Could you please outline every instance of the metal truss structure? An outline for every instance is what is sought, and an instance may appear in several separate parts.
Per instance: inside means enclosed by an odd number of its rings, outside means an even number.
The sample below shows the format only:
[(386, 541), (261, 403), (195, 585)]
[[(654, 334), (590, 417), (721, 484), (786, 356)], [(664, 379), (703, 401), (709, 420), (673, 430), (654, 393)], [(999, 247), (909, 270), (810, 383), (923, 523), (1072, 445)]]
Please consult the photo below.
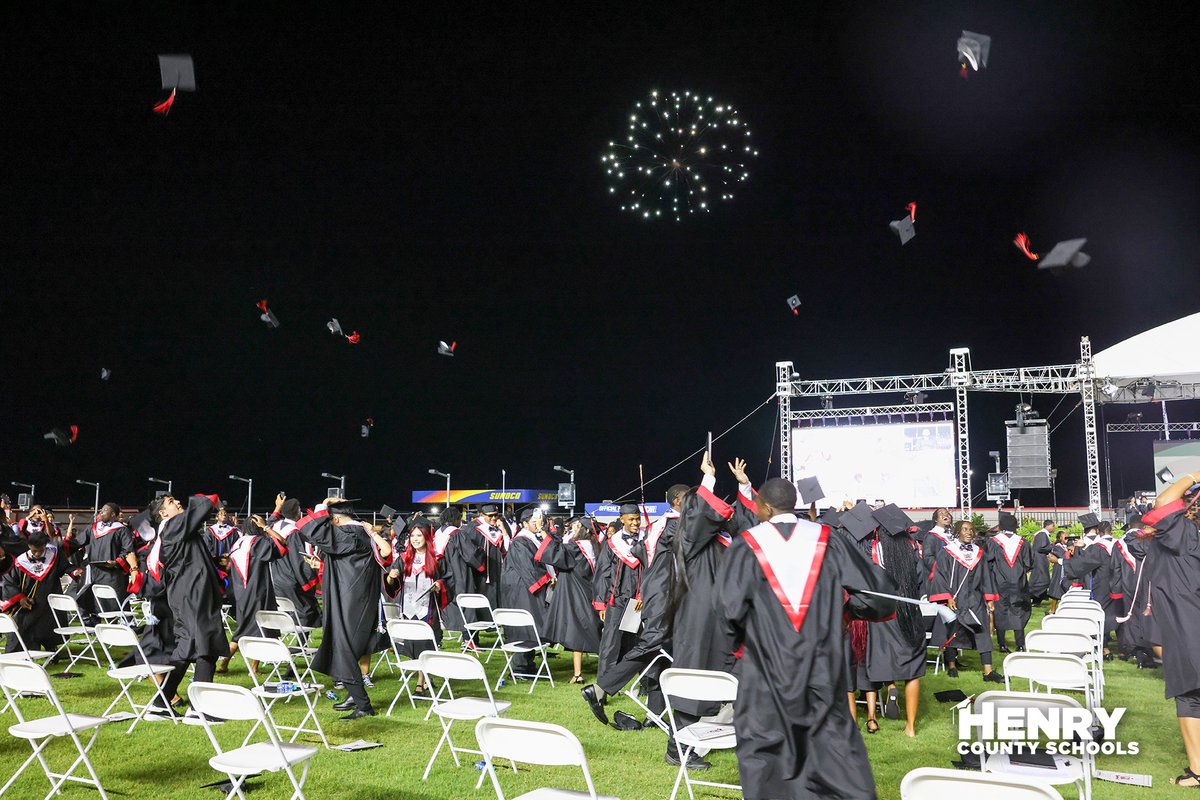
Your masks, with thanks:
[(1165, 424), (1161, 423), (1110, 423), (1106, 425), (1106, 433), (1152, 432), (1162, 434), (1173, 432), (1200, 432), (1200, 422), (1174, 422)]
[(883, 406), (870, 406), (854, 408), (828, 408), (799, 410), (792, 412), (792, 420), (808, 420), (905, 415), (936, 414), (948, 414), (956, 409), (952, 403), (930, 403)]

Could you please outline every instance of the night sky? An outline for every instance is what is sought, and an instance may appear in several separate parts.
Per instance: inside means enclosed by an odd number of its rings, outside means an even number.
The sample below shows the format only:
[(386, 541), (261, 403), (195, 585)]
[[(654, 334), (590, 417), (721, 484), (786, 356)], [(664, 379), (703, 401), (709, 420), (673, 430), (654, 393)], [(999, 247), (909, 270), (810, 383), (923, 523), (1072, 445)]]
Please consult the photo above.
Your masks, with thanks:
[[(410, 490), (439, 487), (429, 467), (452, 472), (455, 487), (514, 486), (555, 486), (554, 463), (576, 468), (582, 500), (611, 498), (637, 486), (637, 464), (656, 475), (764, 401), (774, 389), (774, 362), (790, 358), (805, 379), (941, 372), (952, 346), (970, 346), (976, 369), (1073, 363), (1084, 333), (1098, 349), (1195, 311), (1200, 283), (1200, 88), (1188, 25), (1169, 4), (841, 4), (789, 17), (775, 4), (649, 4), (549, 11), (475, 4), (295, 7), (265, 14), (221, 5), (125, 16), (111, 5), (54, 4), (5, 26), (3, 215), (3, 481), (37, 482), (42, 499), (91, 504), (77, 478), (102, 482), (102, 499), (137, 505), (153, 494), (147, 475), (174, 479), (177, 492), (215, 491), (237, 503), (246, 493), (228, 474), (254, 476), (258, 506), (278, 489), (315, 503), (330, 483), (320, 472), (347, 473), (348, 495), (407, 508)], [(734, 201), (698, 218), (646, 222), (617, 209), (599, 158), (649, 90), (705, 92), (737, 106), (761, 153)], [(971, 419), (977, 492), (1018, 397), (974, 395)], [(1086, 503), (1081, 410), (1053, 434), (1060, 503)], [(770, 404), (716, 446), (718, 460), (746, 456), (756, 483), (766, 472), (776, 416)], [(1010, 242), (1019, 230), (1044, 254), (1056, 240), (1087, 236), (1091, 265), (1062, 277), (1041, 273)], [(1143, 435), (1112, 438), (1113, 494), (1150, 487), (1150, 439)], [(150, 111), (161, 99), (157, 53), (192, 53), (199, 92), (180, 95), (168, 118)], [(988, 68), (961, 79), (954, 44), (962, 28), (993, 36)], [(917, 238), (902, 248), (887, 226), (917, 201)], [(74, 423), (81, 429), (75, 446), (55, 449), (41, 434)], [(330, 316), (363, 335), (357, 347), (327, 333)], [(268, 331), (254, 304), (265, 297), (282, 326)], [(671, 479), (697, 480), (690, 464), (648, 489), (656, 498)], [(1156, 418), (1156, 405), (1106, 409), (1109, 423), (1136, 409)], [(1196, 419), (1196, 404), (1175, 403), (1172, 419)], [(438, 339), (458, 342), (454, 359), (436, 356)], [(839, 399), (839, 406), (902, 400), (886, 397)], [(792, 293), (804, 301), (798, 318), (785, 305)], [(1025, 503), (1049, 502), (1049, 492), (1026, 492)], [(366, 440), (358, 428), (368, 416), (377, 422)], [(1032, 401), (1046, 415), (1059, 398)], [(1068, 396), (1051, 424), (1077, 404)]]

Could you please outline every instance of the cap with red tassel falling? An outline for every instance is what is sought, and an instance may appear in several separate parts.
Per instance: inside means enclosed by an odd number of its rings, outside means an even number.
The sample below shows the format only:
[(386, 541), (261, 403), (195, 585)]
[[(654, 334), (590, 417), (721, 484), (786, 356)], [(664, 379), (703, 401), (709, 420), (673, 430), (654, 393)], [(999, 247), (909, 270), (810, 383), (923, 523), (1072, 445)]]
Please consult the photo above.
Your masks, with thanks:
[(269, 329), (275, 329), (279, 327), (279, 321), (272, 311), (268, 307), (267, 300), (264, 299), (257, 302), (255, 306), (261, 310), (260, 319), (266, 324)]
[(154, 112), (164, 116), (168, 114), (175, 103), (178, 91), (195, 92), (196, 86), (193, 59), (189, 54), (159, 54), (159, 60), (162, 90), (172, 90), (167, 98), (153, 107)]
[(1016, 234), (1013, 241), (1014, 245), (1024, 253), (1027, 258), (1036, 261), (1041, 257), (1038, 254), (1031, 251), (1031, 244), (1028, 236), (1024, 232)]

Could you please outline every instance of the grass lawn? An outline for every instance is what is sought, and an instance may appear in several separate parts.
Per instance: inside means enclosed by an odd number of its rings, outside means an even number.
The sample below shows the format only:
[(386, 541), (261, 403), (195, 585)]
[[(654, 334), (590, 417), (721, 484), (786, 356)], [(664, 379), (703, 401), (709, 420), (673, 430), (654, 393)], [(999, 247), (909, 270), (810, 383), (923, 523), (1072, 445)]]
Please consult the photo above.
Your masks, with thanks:
[[(308, 798), (357, 798), (361, 799), (494, 797), (489, 785), (475, 795), (474, 784), (479, 774), (470, 763), (457, 770), (446, 750), (440, 755), (427, 783), (419, 777), (440, 733), (438, 723), (404, 703), (390, 718), (381, 714), (395, 693), (395, 683), (382, 668), (372, 698), (381, 716), (345, 723), (323, 698), (318, 712), (331, 745), (362, 739), (381, 742), (383, 747), (360, 752), (320, 751), (313, 760), (305, 790)], [(659, 731), (623, 732), (603, 728), (594, 720), (575, 686), (566, 685), (571, 673), (570, 654), (551, 659), (556, 689), (541, 681), (531, 696), (527, 684), (508, 684), (496, 694), (513, 703), (508, 717), (560, 723), (576, 733), (583, 742), (598, 791), (630, 800), (669, 797), (676, 770), (663, 762), (665, 738)], [(126, 737), (127, 722), (104, 727), (92, 751), (94, 765), (109, 794), (114, 798), (221, 797), (215, 790), (198, 788), (221, 777), (206, 765), (213, 752), (202, 728), (147, 721)], [(1096, 781), (1093, 793), (1100, 798), (1143, 798), (1185, 793), (1167, 784), (1185, 762), (1172, 702), (1164, 701), (1159, 671), (1137, 671), (1131, 662), (1111, 661), (1105, 668), (1109, 679), (1105, 706), (1129, 708), (1119, 730), (1122, 740), (1140, 742), (1142, 755), (1100, 758), (1099, 768), (1153, 774), (1153, 790)], [(967, 654), (958, 680), (941, 675), (923, 680), (917, 739), (903, 736), (903, 722), (882, 720), (879, 734), (865, 735), (880, 798), (897, 800), (902, 775), (918, 766), (949, 766), (957, 740), (947, 705), (937, 704), (933, 692), (956, 687), (971, 695), (984, 689), (974, 654)], [(77, 667), (84, 677), (55, 681), (55, 687), (69, 711), (100, 714), (116, 694), (116, 685), (93, 667)], [(508, 798), (545, 784), (584, 789), (578, 770), (521, 767), (519, 776), (502, 770), (500, 780)], [(0, 782), (6, 780), (30, 752), (26, 742), (6, 736), (0, 742)], [(49, 786), (35, 763), (5, 796), (16, 800), (44, 797)], [(285, 776), (268, 774), (249, 783), (254, 798), (288, 798), (292, 792)], [(704, 777), (713, 780), (737, 783), (736, 762), (732, 751), (711, 754), (714, 767)], [(50, 749), (51, 763), (60, 770), (73, 759), (70, 743), (56, 742)], [(300, 700), (276, 705), (277, 719), (286, 724), (302, 716)], [(247, 729), (238, 722), (217, 727), (219, 739), (239, 744)], [(473, 725), (456, 723), (453, 731), (459, 745), (474, 746)], [(236, 657), (230, 674), (219, 679), (250, 685), (244, 663)], [(90, 788), (71, 785), (63, 791), (66, 797), (96, 796)], [(628, 699), (610, 700), (609, 710), (639, 711)], [(494, 679), (504, 662), (498, 654), (487, 668)], [(26, 700), (23, 707), (36, 713), (41, 701)], [(585, 675), (594, 675), (595, 659), (585, 661)], [(1037, 608), (1030, 629), (1038, 627), (1042, 612)], [(732, 794), (712, 789), (706, 796), (728, 797)], [(6, 726), (14, 720), (10, 711), (2, 720)], [(1064, 796), (1074, 797), (1073, 788), (1063, 787)]]

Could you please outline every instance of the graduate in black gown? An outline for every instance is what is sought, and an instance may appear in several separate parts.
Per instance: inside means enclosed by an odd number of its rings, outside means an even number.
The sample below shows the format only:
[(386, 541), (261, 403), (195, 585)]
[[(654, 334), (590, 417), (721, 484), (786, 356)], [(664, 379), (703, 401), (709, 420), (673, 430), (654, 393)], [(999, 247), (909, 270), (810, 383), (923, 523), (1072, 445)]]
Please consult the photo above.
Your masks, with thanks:
[(1033, 603), (1038, 604), (1049, 596), (1050, 584), (1050, 564), (1048, 558), (1049, 551), (1056, 533), (1056, 524), (1051, 520), (1045, 520), (1042, 528), (1034, 534), (1030, 546), (1031, 567), (1029, 577), (1029, 587)]
[[(452, 578), (456, 593), (476, 593), (477, 577), (485, 568), (484, 561), (483, 538), (474, 525), (456, 527), (446, 535), (444, 549), (440, 556)], [(451, 604), (443, 611), (443, 622), (447, 629), (464, 632), (463, 613), (456, 604)], [(499, 520), (499, 509), (493, 504), (485, 504), (481, 509), (481, 517)], [(449, 518), (461, 520), (461, 511), (454, 510), (458, 513)]]
[(228, 556), (240, 532), (236, 522), (236, 517), (230, 514), (222, 503), (217, 509), (215, 522), (205, 527), (203, 532), (205, 543), (217, 568), (221, 583), (222, 595), (226, 602), (232, 604), (232, 595), (229, 591)]
[[(0, 610), (12, 616), (26, 646), (31, 649), (56, 650), (62, 644), (63, 638), (53, 632), (56, 624), (47, 599), (50, 594), (60, 593), (60, 579), (72, 569), (67, 559), (70, 543), (52, 544), (46, 530), (35, 530), (26, 536), (25, 551), (15, 557), (9, 570), (0, 582)], [(20, 646), (15, 636), (8, 636), (5, 652), (19, 651)]]
[(1032, 607), (1032, 592), (1030, 588), (1028, 574), (1033, 565), (1031, 548), (1016, 531), (1018, 524), (1016, 517), (1010, 513), (1001, 511), (999, 515), (998, 531), (987, 542), (988, 551), (987, 556), (993, 575), (993, 584), (998, 598), (994, 606), (994, 625), (1000, 653), (1007, 653), (1006, 632), (1013, 631), (1016, 651), (1023, 652), (1025, 648), (1025, 629), (1030, 619)]
[(86, 564), (84, 571), (84, 585), (76, 598), (82, 609), (111, 612), (119, 610), (110, 603), (102, 604), (94, 600), (91, 587), (98, 585), (110, 586), (122, 601), (128, 594), (130, 570), (137, 564), (133, 536), (128, 526), (119, 520), (120, 508), (115, 502), (104, 503), (92, 525), (74, 536), (77, 545), (87, 547)]
[(1113, 561), (1113, 539), (1111, 535), (1111, 523), (1097, 521), (1092, 513), (1079, 517), (1086, 530), (1095, 530), (1096, 534), (1094, 538), (1086, 536), (1076, 544), (1072, 550), (1070, 559), (1064, 563), (1064, 577), (1088, 589), (1092, 599), (1099, 603), (1105, 614), (1104, 633), (1104, 654), (1106, 659), (1110, 659), (1109, 636), (1116, 631), (1116, 618), (1120, 610), (1121, 593), (1119, 585), (1113, 582), (1118, 578)]
[(352, 712), (342, 719), (355, 719), (376, 714), (364, 687), (360, 659), (373, 653), (378, 639), (378, 611), (383, 572), (392, 563), (392, 547), (390, 542), (353, 518), (340, 498), (328, 498), (310, 515), (297, 522), (298, 533), (303, 539), (319, 548), (324, 560), (323, 592), (324, 609), (322, 638), (313, 662), (313, 669), (341, 682), (349, 693), (347, 699), (334, 705), (335, 710)]
[(213, 681), (217, 659), (230, 655), (221, 613), (220, 579), (203, 537), (204, 521), (220, 499), (215, 495), (190, 497), (186, 509), (173, 495), (163, 495), (151, 504), (151, 517), (160, 519), (158, 538), (147, 561), (160, 560), (167, 587), (167, 597), (174, 619), (174, 646), (170, 660), (174, 668), (164, 685), (163, 694), (174, 703), (179, 686), (190, 664), (195, 664), (194, 680), (204, 682)]
[(301, 517), (300, 503), (294, 498), (284, 498), (281, 493), (276, 500), (276, 510), (269, 520), (272, 530), (278, 534), (287, 548), (287, 554), (271, 563), (271, 575), (276, 597), (290, 600), (295, 608), (301, 625), (308, 627), (319, 627), (321, 619), (321, 611), (318, 599), (318, 592), (320, 581), (320, 560), (313, 546), (299, 537), (293, 541), (297, 522)]
[(1196, 487), (1200, 481), (1195, 473), (1182, 477), (1158, 495), (1154, 508), (1143, 517), (1143, 524), (1154, 528), (1148, 558), (1153, 610), (1158, 642), (1162, 645), (1163, 673), (1166, 698), (1174, 698), (1188, 764), (1183, 773), (1171, 781), (1183, 787), (1200, 787), (1200, 641), (1195, 634), (1200, 628), (1200, 494)]
[[(546, 516), (540, 509), (525, 509), (520, 516), (520, 529), (513, 537), (503, 561), (501, 577), (501, 605), (505, 608), (523, 609), (531, 613), (539, 636), (544, 636), (552, 577), (545, 564), (538, 559), (550, 537), (545, 530)], [(534, 659), (532, 653), (517, 653), (513, 655), (514, 681), (534, 674)], [(504, 639), (509, 643), (524, 642), (532, 645), (535, 639), (533, 631), (527, 627), (505, 626)]]
[(597, 653), (599, 648), (601, 625), (594, 604), (593, 580), (597, 557), (593, 519), (578, 516), (568, 521), (563, 539), (547, 537), (537, 559), (544, 564), (555, 568), (557, 575), (555, 592), (550, 602), (544, 639), (562, 645), (565, 649), (573, 651), (573, 675), (569, 683), (582, 684), (582, 653)]
[[(230, 658), (237, 652), (239, 639), (244, 636), (277, 637), (279, 631), (260, 628), (256, 617), (258, 610), (275, 611), (277, 607), (271, 572), (272, 565), (287, 555), (288, 549), (282, 537), (268, 526), (264, 519), (255, 514), (242, 522), (241, 532), (229, 554), (229, 590), (233, 597), (237, 626), (231, 637), (230, 656), (225, 658), (218, 667), (219, 672), (227, 671)], [(257, 671), (257, 662), (251, 661), (250, 670)]]
[(841, 632), (844, 616), (879, 620), (895, 612), (895, 602), (862, 591), (895, 592), (895, 583), (842, 537), (831, 536), (828, 527), (800, 520), (791, 512), (796, 502), (796, 487), (783, 479), (770, 479), (764, 483), (756, 498), (759, 524), (733, 538), (717, 572), (717, 622), (742, 650), (739, 672), (739, 694), (734, 713), (740, 778), (746, 800), (793, 800), (799, 798), (875, 798), (875, 787), (866, 750), (845, 703), (846, 680)]
[[(170, 662), (174, 646), (174, 620), (168, 601), (160, 549), (156, 545), (158, 541), (156, 533), (136, 551), (140, 569), (131, 577), (130, 590), (149, 604), (146, 621), (139, 636), (139, 643), (149, 662), (155, 664), (164, 664)], [(119, 665), (128, 666), (140, 662), (135, 649)]]
[(960, 649), (973, 649), (979, 652), (984, 681), (1004, 683), (1003, 676), (992, 668), (992, 640), (988, 616), (997, 598), (993, 582), (993, 575), (982, 548), (975, 540), (975, 531), (971, 521), (962, 520), (952, 523), (956, 541), (939, 549), (934, 556), (934, 567), (930, 582), (929, 601), (946, 604), (958, 614), (958, 619), (947, 628), (939, 621), (935, 628), (933, 644), (944, 647), (948, 678), (958, 678), (957, 661)]
[[(422, 518), (415, 524), (410, 523), (408, 536), (400, 557), (394, 561), (385, 579), (384, 593), (398, 604), (400, 618), (425, 622), (433, 631), (434, 643), (423, 641), (405, 641), (400, 649), (408, 658), (417, 659), (423, 651), (436, 650), (443, 637), (442, 615), (453, 597), (453, 579), (444, 559), (438, 558), (433, 548), (434, 532), (431, 524)], [(415, 691), (422, 694), (426, 688), (426, 676), (418, 672)]]
[(458, 535), (468, 530), (482, 550), (482, 562), (475, 574), (473, 589), (460, 589), (485, 595), (493, 608), (501, 605), (501, 582), (503, 558), (508, 549), (511, 538), (511, 531), (507, 522), (501, 516), (498, 508), (493, 504), (484, 504), (476, 521), (460, 530)]
[(1058, 602), (1069, 588), (1070, 583), (1063, 574), (1063, 564), (1070, 556), (1072, 546), (1078, 537), (1068, 537), (1064, 531), (1056, 531), (1055, 539), (1046, 552), (1047, 558), (1050, 564), (1050, 580), (1047, 592), (1051, 600), (1050, 614), (1055, 612)]
[(1140, 528), (1133, 528), (1126, 531), (1124, 536), (1115, 543), (1114, 554), (1122, 560), (1124, 566), (1121, 572), (1122, 593), (1124, 597), (1125, 615), (1118, 617), (1117, 641), (1123, 660), (1133, 656), (1139, 668), (1150, 668), (1154, 664), (1148, 639), (1147, 610), (1151, 590), (1145, 567), (1146, 552), (1149, 542)]

